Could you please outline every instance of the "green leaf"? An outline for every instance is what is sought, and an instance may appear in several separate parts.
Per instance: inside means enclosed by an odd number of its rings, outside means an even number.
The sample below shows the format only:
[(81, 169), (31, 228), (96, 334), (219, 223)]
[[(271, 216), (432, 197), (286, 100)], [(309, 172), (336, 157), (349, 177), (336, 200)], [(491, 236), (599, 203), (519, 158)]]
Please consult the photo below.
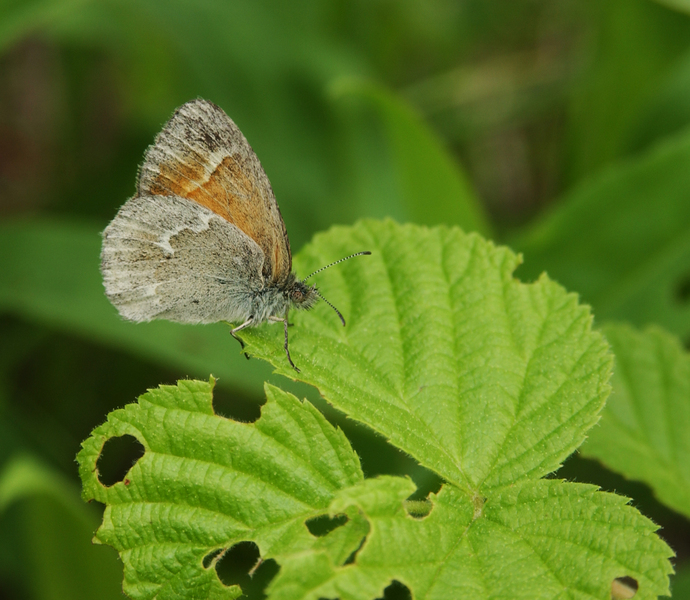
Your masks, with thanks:
[(570, 288), (578, 290), (584, 301), (592, 304), (600, 320), (628, 320), (637, 325), (655, 322), (683, 337), (690, 335), (690, 305), (687, 291), (690, 257), (690, 211), (688, 207), (688, 195), (690, 191), (690, 130), (661, 144), (640, 158), (617, 166), (585, 182), (562, 199), (555, 209), (519, 238), (513, 239), (511, 245), (524, 253), (527, 262), (520, 272), (527, 279), (536, 277), (543, 269), (552, 277)]
[[(607, 382), (612, 359), (601, 335), (591, 331), (591, 317), (586, 307), (578, 305), (577, 297), (545, 277), (527, 286), (511, 276), (520, 259), (506, 248), (496, 247), (476, 234), (465, 234), (460, 229), (433, 228), (367, 221), (350, 228), (337, 227), (317, 237), (296, 261), (297, 272), (308, 272), (352, 251), (368, 249), (373, 255), (354, 259), (318, 275), (315, 282), (323, 294), (340, 309), (349, 323), (344, 329), (330, 308), (322, 303), (310, 314), (291, 314), (290, 351), (302, 380), (317, 387), (327, 400), (353, 418), (367, 424), (429, 469), (468, 492), (488, 490), (552, 472), (583, 441), (586, 430), (594, 424), (609, 390)], [(281, 343), (282, 330), (265, 326), (243, 333), (250, 353), (271, 361), (284, 376), (298, 377), (287, 362)]]
[[(609, 599), (612, 579), (624, 576), (636, 578), (641, 600), (667, 592), (670, 550), (654, 533), (657, 527), (628, 505), (624, 497), (598, 492), (594, 486), (551, 481), (527, 481), (496, 490), (486, 496), (471, 495), (449, 484), (430, 497), (432, 508), (426, 519), (413, 519), (404, 510), (404, 501), (415, 489), (408, 479), (392, 477), (363, 480), (357, 459), (340, 431), (333, 429), (314, 408), (273, 387), (267, 387), (268, 402), (256, 424), (237, 423), (212, 414), (212, 382), (187, 381), (147, 392), (138, 403), (113, 412), (85, 443), (78, 457), (85, 498), (105, 502), (107, 507), (95, 540), (117, 547), (125, 567), (125, 591), (133, 598), (235, 598), (241, 593), (237, 586), (223, 587), (214, 571), (214, 553), (242, 541), (255, 541), (264, 559), (276, 558), (281, 568), (268, 590), (270, 599), (377, 598), (394, 578), (408, 587), (416, 598), (549, 598), (576, 591), (577, 597)], [(135, 436), (147, 450), (121, 481), (106, 489), (98, 480), (98, 458), (107, 439), (127, 434)], [(348, 522), (323, 537), (314, 537), (305, 529), (305, 520), (324, 513), (347, 515)]]
[[(488, 221), (464, 171), (444, 146), (441, 140), (412, 108), (399, 97), (373, 83), (349, 78), (336, 80), (331, 86), (331, 94), (336, 100), (355, 99), (368, 109), (374, 111), (384, 130), (387, 149), (390, 154), (397, 184), (397, 194), (403, 197), (402, 204), (406, 209), (405, 219), (426, 225), (448, 224), (461, 226), (466, 230), (489, 235), (490, 229)], [(355, 173), (361, 173), (371, 159), (370, 155), (360, 156), (360, 152), (354, 152)], [(373, 179), (380, 178), (380, 174), (374, 174)]]
[(105, 297), (99, 267), (101, 238), (99, 228), (84, 224), (33, 219), (0, 223), (0, 308), (31, 320), (41, 321), (98, 342), (107, 343), (163, 364), (180, 366), (187, 373), (206, 376), (209, 371), (222, 378), (225, 384), (258, 392), (270, 372), (260, 361), (247, 361), (240, 352), (239, 346), (231, 337), (225, 324), (206, 326), (186, 326), (165, 321), (135, 324), (123, 321)]
[[(590, 311), (546, 276), (528, 286), (511, 277), (519, 257), (460, 229), (418, 227), (368, 221), (323, 233), (294, 261), (300, 273), (356, 249), (370, 249), (373, 255), (354, 259), (318, 275), (319, 291), (339, 306), (349, 322), (344, 329), (330, 307), (322, 302), (309, 313), (291, 314), (290, 349), (304, 381), (315, 384), (330, 403), (378, 432), (446, 480), (439, 494), (429, 496), (427, 512), (405, 504), (416, 488), (409, 479), (387, 476), (364, 480), (358, 461), (341, 432), (332, 428), (313, 407), (269, 385), (261, 418), (254, 424), (238, 423), (213, 415), (211, 383), (189, 381), (147, 392), (137, 403), (111, 413), (106, 424), (96, 429), (78, 457), (85, 498), (107, 503), (97, 540), (118, 547), (125, 567), (125, 589), (134, 598), (237, 598), (238, 587), (223, 587), (213, 570), (215, 553), (247, 540), (258, 544), (262, 560), (274, 559), (281, 568), (267, 589), (270, 599), (320, 598), (365, 599), (381, 597), (393, 580), (408, 587), (413, 597), (532, 598), (572, 597), (609, 599), (614, 578), (628, 576), (638, 580), (638, 598), (653, 598), (667, 591), (671, 550), (655, 535), (656, 526), (627, 505), (627, 500), (583, 485), (539, 480), (576, 448), (597, 418), (607, 393), (612, 359), (603, 335), (592, 331)], [(145, 454), (120, 482), (107, 489), (98, 481), (97, 460), (107, 439), (132, 434), (144, 445)], [(282, 327), (267, 325), (243, 332), (249, 352), (269, 358), (280, 373), (296, 378), (283, 350)], [(306, 523), (324, 515), (347, 519), (321, 538), (308, 532)]]
[[(307, 531), (305, 520), (325, 513), (336, 491), (363, 479), (358, 460), (341, 431), (334, 429), (315, 408), (276, 388), (266, 386), (267, 402), (257, 423), (239, 423), (213, 414), (212, 391), (215, 381), (208, 382), (184, 381), (175, 386), (163, 386), (141, 396), (138, 403), (110, 413), (107, 422), (95, 430), (78, 455), (84, 499), (102, 501), (107, 507), (95, 540), (114, 546), (120, 552), (125, 568), (124, 591), (133, 598), (234, 598), (242, 594), (237, 586), (224, 587), (212, 566), (204, 567), (204, 557), (243, 541), (255, 541), (263, 556), (271, 557), (307, 549), (320, 542)], [(98, 479), (97, 462), (107, 439), (131, 434), (144, 446), (145, 452), (122, 481), (106, 488)], [(362, 533), (354, 538), (338, 538), (333, 554), (342, 557), (344, 543), (348, 555), (356, 549)], [(354, 520), (343, 527), (357, 528)]]
[[(424, 520), (412, 519), (402, 510), (401, 500), (410, 492), (401, 479), (399, 484), (382, 478), (371, 485), (369, 481), (339, 494), (331, 508), (340, 511), (350, 502), (355, 503), (370, 519), (372, 531), (353, 564), (335, 568), (316, 553), (304, 553), (285, 563), (269, 588), (271, 600), (335, 598), (350, 600), (380, 597), (384, 588), (394, 579), (404, 583), (416, 598), (438, 599), (457, 598), (522, 598), (532, 600), (540, 598), (610, 598), (612, 580), (623, 576), (634, 577), (639, 584), (638, 599), (650, 599), (668, 591), (669, 549), (654, 533), (657, 527), (627, 504), (627, 499), (611, 494), (598, 492), (594, 486), (553, 481), (517, 484), (487, 498), (477, 498), (473, 501), (449, 485), (431, 499), (434, 505), (430, 516)], [(310, 573), (309, 582), (299, 573)]]
[(626, 325), (613, 324), (605, 326), (604, 331), (615, 352), (616, 362), (613, 379), (613, 392), (602, 414), (600, 425), (592, 430), (582, 450), (583, 455), (598, 459), (608, 467), (632, 479), (640, 480), (648, 484), (661, 501), (680, 513), (690, 517), (690, 357), (676, 338), (656, 327), (639, 332)]

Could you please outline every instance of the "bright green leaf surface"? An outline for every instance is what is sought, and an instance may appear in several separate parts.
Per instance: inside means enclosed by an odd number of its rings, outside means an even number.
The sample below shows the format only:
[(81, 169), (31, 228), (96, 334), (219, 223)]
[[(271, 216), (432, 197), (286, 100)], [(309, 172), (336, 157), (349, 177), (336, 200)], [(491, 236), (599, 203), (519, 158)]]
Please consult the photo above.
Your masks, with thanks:
[[(307, 272), (356, 250), (372, 250), (372, 256), (358, 257), (318, 275), (315, 282), (327, 298), (341, 309), (349, 324), (344, 329), (331, 309), (322, 303), (310, 313), (294, 313), (290, 337), (291, 358), (302, 371), (298, 378), (316, 386), (328, 401), (355, 419), (367, 424), (430, 469), (471, 494), (551, 473), (583, 441), (585, 432), (595, 421), (609, 390), (607, 382), (612, 359), (601, 335), (591, 331), (590, 310), (578, 304), (576, 296), (544, 277), (530, 285), (522, 284), (511, 276), (520, 259), (511, 252), (458, 229), (417, 227), (371, 221), (348, 228), (335, 228), (317, 237), (296, 262), (298, 272)], [(280, 328), (268, 326), (246, 332), (249, 353), (269, 359), (286, 376), (296, 378), (283, 353)]]
[(641, 480), (650, 485), (660, 500), (682, 514), (690, 517), (690, 404), (690, 358), (676, 338), (657, 328), (651, 328), (642, 333), (623, 325), (608, 325), (604, 331), (614, 350), (616, 358), (613, 381), (613, 392), (602, 414), (600, 425), (592, 429), (588, 439), (582, 450), (583, 454), (598, 459), (610, 468), (623, 474), (628, 478)]
[[(325, 513), (337, 490), (355, 484), (363, 478), (358, 461), (341, 431), (334, 429), (315, 408), (274, 387), (267, 387), (268, 401), (255, 424), (239, 423), (213, 414), (212, 383), (187, 381), (153, 390), (139, 398), (139, 403), (111, 413), (106, 423), (95, 430), (78, 456), (85, 499), (95, 499), (108, 505), (96, 539), (117, 548), (125, 565), (125, 591), (133, 598), (235, 598), (240, 593), (236, 586), (224, 588), (212, 567), (204, 568), (203, 559), (214, 550), (228, 548), (241, 541), (254, 541), (266, 557), (309, 549), (316, 541), (304, 525), (304, 520)], [(106, 440), (128, 434), (138, 438), (146, 452), (120, 483), (105, 488), (98, 479), (97, 461)], [(347, 556), (356, 549), (362, 534), (353, 539), (338, 538), (334, 555), (342, 555), (343, 543), (348, 543)]]
[[(488, 221), (465, 174), (438, 137), (405, 102), (383, 88), (372, 83), (349, 79), (340, 79), (331, 86), (331, 92), (338, 101), (352, 96), (375, 111), (384, 126), (386, 138), (396, 172), (399, 190), (407, 211), (407, 220), (426, 225), (446, 224), (459, 226), (468, 231), (476, 231), (487, 236), (490, 232)], [(360, 162), (370, 160), (369, 155), (358, 157)]]
[[(290, 333), (292, 357), (302, 370), (300, 378), (317, 386), (327, 399), (350, 416), (367, 424), (447, 480), (426, 518), (411, 518), (403, 503), (416, 489), (408, 479), (391, 477), (363, 480), (358, 461), (343, 435), (331, 427), (312, 406), (270, 386), (261, 418), (254, 424), (238, 423), (213, 415), (210, 383), (186, 382), (146, 393), (136, 404), (114, 412), (86, 443), (79, 458), (85, 496), (107, 504), (98, 539), (119, 549), (126, 568), (126, 590), (135, 598), (235, 597), (239, 589), (223, 587), (203, 557), (244, 540), (257, 543), (263, 559), (275, 559), (281, 568), (268, 589), (270, 599), (376, 599), (396, 579), (418, 598), (609, 598), (613, 578), (630, 575), (640, 583), (639, 598), (653, 598), (667, 591), (670, 549), (654, 534), (656, 527), (617, 496), (600, 493), (594, 487), (539, 480), (571, 452), (596, 420), (607, 393), (612, 358), (601, 334), (592, 331), (589, 310), (547, 277), (527, 286), (511, 277), (519, 259), (511, 252), (458, 229), (401, 226), (389, 221), (337, 228), (317, 237), (296, 262), (299, 271), (306, 271), (353, 250), (370, 249), (373, 255), (354, 259), (318, 275), (319, 290), (342, 310), (349, 322), (344, 329), (325, 302), (309, 313), (294, 313)], [(106, 439), (127, 434), (138, 437), (147, 451), (121, 482), (105, 489), (97, 480), (96, 461)], [(248, 351), (269, 357), (280, 372), (295, 377), (282, 349), (282, 328), (268, 325), (247, 332)], [(349, 516), (347, 523), (319, 539), (306, 532), (305, 520), (325, 514)]]
[[(408, 587), (415, 598), (588, 598), (609, 599), (612, 579), (623, 576), (635, 577), (640, 586), (637, 598), (650, 599), (667, 591), (670, 549), (655, 535), (656, 526), (627, 504), (626, 498), (599, 492), (592, 486), (552, 481), (527, 481), (496, 490), (486, 496), (470, 495), (449, 484), (431, 498), (432, 510), (425, 519), (414, 519), (404, 510), (404, 500), (416, 489), (408, 479), (391, 477), (363, 480), (358, 461), (341, 432), (333, 429), (311, 405), (273, 387), (267, 387), (268, 401), (255, 425), (235, 422), (212, 414), (212, 382), (185, 381), (147, 392), (137, 403), (113, 412), (86, 442), (78, 458), (85, 497), (106, 503), (104, 519), (96, 540), (117, 547), (125, 566), (125, 591), (133, 598), (237, 598), (241, 590), (223, 586), (217, 578), (213, 562), (204, 559), (241, 541), (255, 541), (263, 559), (276, 559), (281, 568), (268, 590), (271, 600), (335, 598), (358, 600), (378, 598), (394, 578)], [(133, 434), (147, 450), (120, 482), (107, 489), (98, 481), (97, 460), (107, 438)], [(348, 515), (348, 522), (323, 537), (312, 537), (303, 523), (311, 517), (324, 513)]]
[(535, 278), (544, 270), (553, 278), (581, 294), (583, 300), (592, 304), (598, 319), (628, 320), (638, 325), (655, 322), (682, 336), (690, 335), (690, 304), (685, 292), (690, 261), (690, 211), (688, 201), (690, 190), (690, 130), (654, 149), (639, 159), (611, 168), (602, 175), (585, 182), (563, 199), (557, 207), (520, 239), (513, 240), (511, 245), (524, 253), (526, 262), (519, 275), (526, 278)]
[[(409, 491), (402, 482), (397, 484), (382, 478), (370, 486), (368, 481), (357, 490), (346, 490), (333, 502), (333, 510), (340, 511), (350, 500), (362, 509), (371, 520), (371, 532), (354, 565), (335, 568), (317, 554), (304, 554), (286, 562), (270, 588), (272, 600), (335, 598), (358, 600), (379, 597), (392, 578), (402, 582), (412, 591), (413, 597), (430, 599), (469, 598), (479, 600), (493, 598), (551, 599), (556, 598), (610, 598), (612, 579), (626, 575), (635, 578), (640, 586), (637, 598), (655, 598), (667, 589), (669, 548), (654, 534), (656, 526), (627, 504), (627, 498), (599, 492), (593, 486), (552, 481), (520, 484), (490, 497), (483, 506), (479, 497), (473, 502), (448, 485), (433, 499), (434, 507), (430, 516), (423, 520), (412, 519), (402, 510), (401, 500)], [(299, 573), (310, 572), (308, 586)]]

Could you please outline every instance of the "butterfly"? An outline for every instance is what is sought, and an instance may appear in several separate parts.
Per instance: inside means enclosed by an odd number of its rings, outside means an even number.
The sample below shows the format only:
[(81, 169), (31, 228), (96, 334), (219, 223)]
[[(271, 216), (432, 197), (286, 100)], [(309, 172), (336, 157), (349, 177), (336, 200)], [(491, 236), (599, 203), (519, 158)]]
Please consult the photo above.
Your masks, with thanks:
[(101, 268), (106, 296), (125, 319), (138, 322), (162, 319), (183, 323), (212, 323), (223, 321), (235, 324), (230, 332), (244, 348), (244, 343), (236, 334), (242, 330), (266, 322), (283, 322), (285, 338), (284, 347), (290, 365), (299, 372), (290, 355), (288, 340), (288, 315), (290, 308), (309, 309), (321, 298), (334, 309), (345, 326), (343, 315), (305, 280), (313, 275), (350, 257), (371, 253), (359, 252), (324, 267), (301, 281), (292, 271), (292, 255), (285, 225), (268, 178), (253, 150), (240, 130), (221, 108), (206, 100), (195, 99), (178, 108), (148, 149), (138, 174), (136, 194), (123, 205), (103, 233)]

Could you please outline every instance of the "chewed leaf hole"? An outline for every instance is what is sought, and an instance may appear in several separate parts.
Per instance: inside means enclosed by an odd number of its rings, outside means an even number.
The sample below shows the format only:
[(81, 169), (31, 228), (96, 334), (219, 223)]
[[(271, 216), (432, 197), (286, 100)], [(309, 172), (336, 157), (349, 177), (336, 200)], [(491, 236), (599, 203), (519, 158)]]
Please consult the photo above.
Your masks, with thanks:
[(137, 461), (144, 455), (145, 451), (144, 446), (133, 435), (124, 435), (117, 437), (111, 438), (106, 441), (100, 454), (97, 462), (98, 476), (99, 480), (104, 486), (109, 487), (119, 482), (124, 481), (127, 474)]
[(638, 582), (634, 578), (627, 576), (613, 579), (611, 590), (611, 596), (612, 600), (627, 600), (634, 598), (639, 588)]
[(226, 586), (238, 585), (242, 590), (244, 598), (259, 599), (265, 598), (264, 590), (273, 577), (277, 574), (279, 567), (275, 561), (271, 559), (262, 562), (258, 546), (253, 542), (245, 541), (236, 544), (228, 549), (215, 550), (204, 557), (203, 564), (205, 568), (214, 566), (220, 581)]
[(323, 537), (336, 529), (344, 525), (348, 522), (348, 517), (345, 515), (337, 515), (332, 518), (327, 515), (321, 515), (321, 516), (310, 519), (305, 523), (310, 533), (316, 537)]
[(412, 595), (410, 589), (402, 583), (397, 580), (393, 580), (391, 584), (385, 588), (382, 600), (412, 600)]
[(251, 423), (257, 421), (261, 415), (261, 404), (257, 401), (243, 396), (237, 392), (228, 392), (217, 387), (213, 391), (213, 408), (216, 415), (244, 423)]

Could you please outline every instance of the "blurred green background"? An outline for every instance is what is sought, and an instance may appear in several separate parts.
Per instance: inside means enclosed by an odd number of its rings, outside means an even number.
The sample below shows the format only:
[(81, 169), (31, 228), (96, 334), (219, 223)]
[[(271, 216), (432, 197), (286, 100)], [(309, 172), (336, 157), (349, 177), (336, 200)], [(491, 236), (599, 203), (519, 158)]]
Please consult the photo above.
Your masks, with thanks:
[[(517, 276), (529, 281), (544, 270), (593, 306), (596, 321), (625, 320), (639, 326), (654, 322), (690, 342), (690, 0), (613, 0), (241, 0), (0, 0), (0, 499), (0, 599), (120, 598), (120, 564), (113, 549), (91, 546), (90, 539), (99, 521), (99, 508), (81, 503), (75, 460), (81, 440), (115, 408), (130, 402), (147, 388), (186, 377), (219, 376), (218, 410), (245, 420), (257, 418), (264, 379), (311, 398), (352, 438), (367, 474), (410, 473), (424, 493), (440, 484), (396, 450), (327, 408), (313, 390), (278, 379), (259, 360), (245, 361), (224, 326), (186, 327), (163, 322), (137, 325), (122, 322), (103, 295), (98, 269), (101, 231), (134, 189), (136, 170), (145, 149), (178, 104), (199, 96), (216, 102), (237, 122), (259, 156), (272, 183), (296, 253), (318, 230), (368, 217), (461, 226), (510, 245), (526, 255)], [(662, 526), (661, 534), (679, 555), (675, 597), (689, 598), (690, 523), (656, 502), (646, 486), (628, 481), (575, 456), (556, 475), (632, 496), (636, 506)]]

